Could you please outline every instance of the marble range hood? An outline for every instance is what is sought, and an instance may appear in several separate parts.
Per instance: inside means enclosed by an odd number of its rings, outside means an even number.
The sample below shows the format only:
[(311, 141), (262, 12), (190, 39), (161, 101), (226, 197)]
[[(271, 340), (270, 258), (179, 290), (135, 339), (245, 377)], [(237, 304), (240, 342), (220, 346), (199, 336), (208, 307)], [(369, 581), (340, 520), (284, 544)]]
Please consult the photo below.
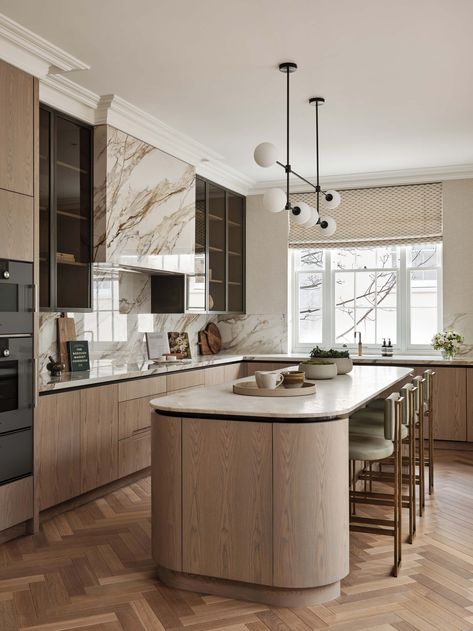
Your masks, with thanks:
[(195, 261), (195, 168), (188, 164), (150, 145), (108, 125), (98, 125), (94, 133), (94, 261), (100, 267), (108, 267), (120, 269), (139, 269), (146, 273), (159, 271), (193, 274)]

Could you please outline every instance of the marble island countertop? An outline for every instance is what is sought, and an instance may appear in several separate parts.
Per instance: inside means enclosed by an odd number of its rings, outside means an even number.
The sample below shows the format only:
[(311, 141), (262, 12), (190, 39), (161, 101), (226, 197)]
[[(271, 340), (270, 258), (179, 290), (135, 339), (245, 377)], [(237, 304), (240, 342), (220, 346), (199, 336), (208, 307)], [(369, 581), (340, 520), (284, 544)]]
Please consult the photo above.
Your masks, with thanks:
[[(90, 371), (70, 373), (66, 372), (59, 377), (52, 377), (44, 372), (39, 375), (39, 391), (43, 393), (48, 391), (82, 387), (97, 384), (151, 376), (191, 369), (195, 369), (243, 361), (272, 362), (290, 362), (296, 364), (307, 358), (307, 354), (243, 354), (222, 353), (212, 356), (199, 356), (189, 362), (163, 363), (155, 363), (148, 361), (137, 363), (126, 363), (116, 364), (109, 360), (94, 361)], [(444, 360), (441, 356), (411, 355), (396, 355), (391, 358), (368, 354), (361, 357), (352, 356), (354, 364), (398, 365), (407, 366), (419, 365), (434, 366), (473, 366), (473, 357), (459, 357), (454, 360)]]
[(316, 381), (316, 391), (315, 395), (288, 398), (243, 396), (234, 393), (232, 383), (176, 393), (151, 401), (151, 406), (161, 414), (180, 415), (199, 415), (214, 417), (230, 416), (236, 417), (331, 420), (346, 417), (367, 402), (406, 377), (411, 373), (409, 368), (386, 366), (355, 366), (350, 374), (338, 376), (332, 380)]

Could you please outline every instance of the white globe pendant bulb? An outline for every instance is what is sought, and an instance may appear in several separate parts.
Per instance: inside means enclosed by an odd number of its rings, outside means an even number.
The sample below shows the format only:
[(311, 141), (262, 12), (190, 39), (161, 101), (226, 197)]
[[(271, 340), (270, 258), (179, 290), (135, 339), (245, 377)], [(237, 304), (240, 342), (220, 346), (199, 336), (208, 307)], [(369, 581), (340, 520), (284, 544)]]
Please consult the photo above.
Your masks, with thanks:
[(260, 166), (266, 168), (270, 167), (275, 165), (277, 160), (277, 148), (271, 143), (267, 142), (263, 142), (256, 147), (254, 151), (254, 158), (256, 163)]
[(267, 211), (275, 213), (281, 212), (285, 209), (286, 201), (287, 201), (286, 194), (282, 189), (277, 188), (273, 188), (268, 190), (264, 193), (263, 200), (263, 208)]
[(319, 214), (316, 209), (317, 208), (310, 207), (311, 212), (311, 216), (309, 220), (306, 222), (305, 227), (310, 228), (314, 227), (317, 223), (319, 219)]
[(340, 205), (341, 201), (341, 195), (335, 190), (329, 190), (325, 192), (324, 207), (331, 210), (336, 209)]
[(304, 202), (301, 202), (293, 207), (291, 214), (291, 219), (295, 224), (300, 225), (306, 224), (310, 220), (312, 216), (312, 210), (310, 206)]
[(333, 236), (336, 231), (337, 225), (335, 219), (327, 216), (328, 217), (320, 217), (320, 221), (319, 228), (322, 234), (322, 236), (327, 237)]

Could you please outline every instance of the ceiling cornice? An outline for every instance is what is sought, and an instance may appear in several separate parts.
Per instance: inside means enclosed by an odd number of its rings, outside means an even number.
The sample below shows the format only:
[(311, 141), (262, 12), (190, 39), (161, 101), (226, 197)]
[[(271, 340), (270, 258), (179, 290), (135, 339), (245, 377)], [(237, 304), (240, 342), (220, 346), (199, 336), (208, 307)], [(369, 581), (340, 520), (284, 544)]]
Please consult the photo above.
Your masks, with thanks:
[(9, 18), (0, 12), (0, 58), (39, 78), (46, 76), (48, 73), (87, 70), (90, 66)]
[[(372, 172), (327, 176), (319, 178), (324, 189), (334, 188), (338, 189), (361, 188), (414, 184), (438, 181), (473, 178), (473, 164), (449, 165), (451, 166), (418, 168), (399, 170)], [(285, 190), (286, 184), (285, 179), (258, 182), (250, 189), (248, 194), (261, 194), (270, 188), (281, 188)], [(291, 191), (295, 193), (307, 192), (310, 190), (307, 185), (294, 178), (291, 182)], [(315, 178), (306, 178), (311, 182), (315, 183)]]

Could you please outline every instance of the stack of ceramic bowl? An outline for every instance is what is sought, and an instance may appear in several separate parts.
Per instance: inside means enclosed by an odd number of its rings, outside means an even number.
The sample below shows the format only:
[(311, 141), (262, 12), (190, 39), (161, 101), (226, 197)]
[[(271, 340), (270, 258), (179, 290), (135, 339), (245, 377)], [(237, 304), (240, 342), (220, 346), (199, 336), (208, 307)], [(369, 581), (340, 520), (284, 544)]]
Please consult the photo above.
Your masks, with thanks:
[(300, 363), (299, 370), (304, 371), (306, 379), (312, 380), (331, 379), (337, 376), (337, 366), (333, 360), (323, 359), (310, 359)]

